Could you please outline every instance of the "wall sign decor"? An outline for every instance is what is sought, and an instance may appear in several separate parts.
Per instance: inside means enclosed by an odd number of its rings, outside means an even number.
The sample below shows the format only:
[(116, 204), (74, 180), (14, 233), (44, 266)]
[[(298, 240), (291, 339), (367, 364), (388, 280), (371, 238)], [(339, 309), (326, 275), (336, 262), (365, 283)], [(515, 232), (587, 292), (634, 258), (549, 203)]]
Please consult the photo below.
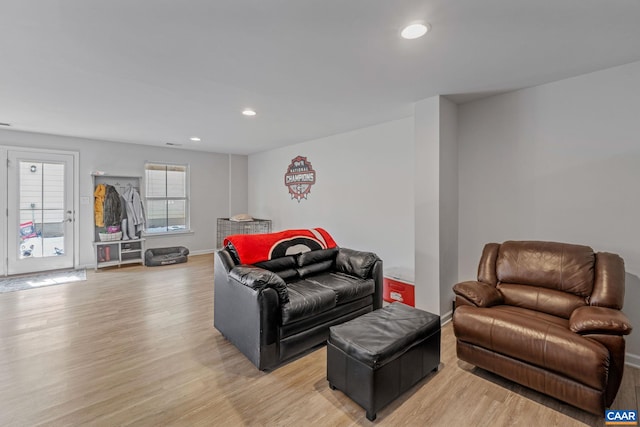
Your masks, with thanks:
[(310, 193), (311, 187), (315, 183), (316, 177), (316, 173), (313, 169), (311, 164), (306, 157), (300, 156), (296, 156), (288, 166), (284, 178), (285, 185), (288, 189), (292, 199), (296, 199), (299, 203), (302, 198), (307, 199), (307, 195)]

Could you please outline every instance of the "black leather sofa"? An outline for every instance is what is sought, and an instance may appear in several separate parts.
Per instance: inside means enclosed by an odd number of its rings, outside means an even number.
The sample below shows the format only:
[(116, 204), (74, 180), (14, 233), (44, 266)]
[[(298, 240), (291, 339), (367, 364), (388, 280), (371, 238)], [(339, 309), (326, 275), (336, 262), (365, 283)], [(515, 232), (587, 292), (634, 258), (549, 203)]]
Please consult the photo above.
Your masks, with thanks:
[(260, 370), (273, 369), (286, 360), (302, 353), (326, 341), (329, 335), (329, 327), (352, 319), (382, 307), (382, 296), (383, 270), (382, 261), (373, 253), (341, 248), (315, 250), (295, 255), (284, 256), (251, 265), (240, 264), (232, 248), (226, 247), (216, 252), (214, 272), (214, 326), (248, 358)]

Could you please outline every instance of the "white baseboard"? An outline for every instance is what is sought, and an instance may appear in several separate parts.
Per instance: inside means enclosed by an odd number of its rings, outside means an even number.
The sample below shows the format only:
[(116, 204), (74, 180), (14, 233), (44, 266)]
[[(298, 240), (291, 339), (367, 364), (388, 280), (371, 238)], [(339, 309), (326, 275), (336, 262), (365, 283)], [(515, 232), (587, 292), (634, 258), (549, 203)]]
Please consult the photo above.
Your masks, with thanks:
[(626, 353), (625, 358), (625, 364), (636, 368), (640, 368), (640, 356), (629, 353)]
[(452, 317), (453, 311), (451, 310), (446, 313), (444, 313), (441, 317), (441, 326), (443, 326), (445, 325), (452, 320)]
[(216, 249), (203, 249), (205, 250), (190, 251), (189, 255), (199, 255), (215, 253)]

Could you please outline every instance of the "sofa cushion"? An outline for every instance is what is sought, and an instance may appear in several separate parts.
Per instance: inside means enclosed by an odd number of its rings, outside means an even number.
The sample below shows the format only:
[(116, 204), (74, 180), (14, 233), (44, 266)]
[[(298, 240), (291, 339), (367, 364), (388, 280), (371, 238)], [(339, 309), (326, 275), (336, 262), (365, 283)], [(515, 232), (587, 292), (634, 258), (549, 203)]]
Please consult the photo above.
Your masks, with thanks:
[(331, 272), (312, 276), (307, 278), (307, 281), (332, 290), (336, 294), (337, 298), (336, 302), (338, 305), (364, 297), (373, 294), (375, 290), (375, 284), (373, 279), (362, 279), (342, 273)]
[(297, 265), (300, 267), (329, 260), (334, 261), (338, 252), (338, 248), (330, 248), (332, 249), (316, 250), (302, 253), (297, 256)]
[(298, 273), (295, 267), (297, 266), (296, 262), (296, 258), (293, 256), (287, 256), (278, 258), (261, 262), (254, 264), (256, 266), (273, 272), (279, 276), (286, 281), (291, 281), (298, 277)]
[(282, 324), (285, 325), (307, 318), (331, 309), (336, 306), (336, 293), (330, 289), (304, 279), (286, 285), (288, 289), (289, 303), (282, 305)]
[(595, 260), (595, 255), (592, 249), (587, 246), (550, 242), (526, 241), (508, 241), (500, 245), (496, 266), (497, 281), (545, 287), (571, 293), (582, 297), (586, 297), (592, 294)]
[(287, 269), (295, 268), (297, 265), (295, 256), (286, 256), (284, 257), (276, 258), (274, 259), (256, 263), (254, 265), (258, 267), (266, 269), (272, 271), (279, 271)]
[(334, 264), (334, 260), (326, 260), (320, 262), (306, 265), (302, 267), (297, 268), (297, 272), (300, 278), (304, 278), (308, 276), (330, 271), (333, 269)]
[(480, 308), (469, 306), (460, 306), (454, 313), (454, 331), (458, 340), (482, 347), (500, 354), (520, 360), (567, 377), (598, 390), (605, 390), (609, 368), (609, 352), (603, 345), (595, 341), (581, 336), (569, 330), (567, 319), (553, 320), (553, 316), (547, 315), (542, 317), (535, 311), (517, 307), (508, 307), (504, 311), (501, 306), (486, 308)]
[(343, 248), (340, 248), (336, 257), (336, 270), (349, 275), (354, 275), (360, 278), (364, 279), (368, 277), (372, 267), (379, 258), (378, 258), (376, 254), (369, 252), (363, 252), (355, 250)]
[(297, 269), (288, 269), (284, 270), (276, 271), (275, 274), (282, 278), (285, 282), (291, 282), (298, 279), (299, 277)]

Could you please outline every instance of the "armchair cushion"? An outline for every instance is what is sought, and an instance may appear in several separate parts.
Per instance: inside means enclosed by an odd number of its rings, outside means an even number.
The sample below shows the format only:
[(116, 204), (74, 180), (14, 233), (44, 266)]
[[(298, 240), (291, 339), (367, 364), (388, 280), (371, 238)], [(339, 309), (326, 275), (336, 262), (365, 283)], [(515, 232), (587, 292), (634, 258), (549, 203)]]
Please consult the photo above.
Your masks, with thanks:
[(489, 308), (480, 308), (469, 306), (463, 306), (456, 309), (454, 316), (454, 331), (457, 338), (467, 343), (490, 350), (552, 372), (561, 372), (566, 377), (595, 389), (602, 389), (606, 386), (609, 362), (609, 353), (605, 347), (599, 343), (585, 338), (558, 324), (541, 320), (535, 311), (520, 307), (500, 306)]
[(580, 334), (598, 334), (627, 335), (631, 333), (632, 327), (627, 317), (621, 311), (602, 307), (585, 306), (576, 309), (572, 314), (569, 321), (571, 331)]
[(593, 287), (595, 255), (592, 248), (587, 246), (550, 242), (528, 241), (508, 241), (501, 244), (496, 264), (497, 281), (543, 287), (571, 293), (583, 297), (591, 295)]
[(504, 303), (508, 305), (523, 307), (568, 319), (575, 309), (586, 305), (586, 299), (570, 293), (536, 286), (503, 283), (499, 283), (497, 287), (504, 297)]
[(277, 292), (281, 304), (287, 303), (289, 301), (289, 297), (287, 287), (283, 279), (276, 274), (268, 270), (248, 265), (239, 265), (230, 270), (229, 277), (246, 286), (259, 291), (266, 288), (272, 288)]
[(487, 307), (502, 304), (503, 300), (502, 294), (495, 287), (481, 282), (473, 281), (467, 281), (456, 284), (453, 288), (454, 293), (467, 299), (479, 307)]

